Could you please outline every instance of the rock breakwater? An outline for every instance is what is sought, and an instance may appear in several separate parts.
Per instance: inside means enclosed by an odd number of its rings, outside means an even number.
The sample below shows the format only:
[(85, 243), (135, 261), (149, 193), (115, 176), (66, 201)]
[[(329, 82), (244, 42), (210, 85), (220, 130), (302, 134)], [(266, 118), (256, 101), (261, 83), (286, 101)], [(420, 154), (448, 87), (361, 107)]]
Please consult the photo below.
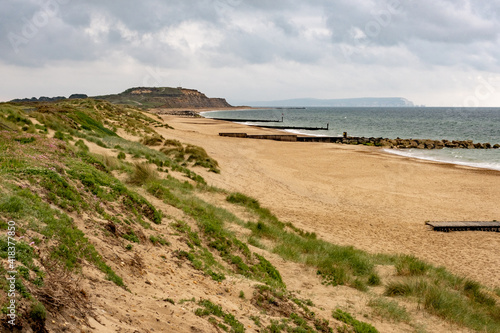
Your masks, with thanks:
[(342, 137), (341, 143), (348, 144), (358, 144), (378, 146), (389, 148), (410, 149), (436, 149), (451, 148), (474, 149), (496, 149), (500, 148), (500, 144), (495, 144), (474, 142), (471, 140), (442, 140), (420, 139), (407, 139), (395, 138), (397, 139), (380, 138), (350, 137)]
[(500, 144), (480, 143), (476, 143), (471, 140), (452, 140), (454, 141), (444, 140), (416, 139), (403, 139), (399, 138), (393, 139), (386, 138), (364, 137), (348, 137), (345, 132), (343, 137), (322, 137), (302, 136), (285, 134), (281, 135), (249, 135), (245, 133), (219, 133), (220, 136), (244, 138), (264, 139), (280, 141), (316, 142), (334, 143), (360, 145), (375, 146), (398, 149), (436, 149), (451, 148), (474, 149), (496, 149), (500, 148)]

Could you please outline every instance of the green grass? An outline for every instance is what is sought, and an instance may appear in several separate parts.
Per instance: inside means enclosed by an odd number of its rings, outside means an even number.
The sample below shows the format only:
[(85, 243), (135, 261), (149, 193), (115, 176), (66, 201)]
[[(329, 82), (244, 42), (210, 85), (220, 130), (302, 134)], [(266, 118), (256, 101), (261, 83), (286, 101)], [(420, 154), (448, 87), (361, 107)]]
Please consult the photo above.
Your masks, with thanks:
[(401, 306), (396, 302), (392, 300), (388, 300), (381, 297), (371, 299), (368, 303), (368, 306), (372, 307), (375, 315), (376, 315), (396, 323), (403, 322), (410, 323), (411, 319), (405, 307)]
[[(269, 284), (284, 286), (281, 276), (271, 263), (261, 256), (251, 253), (247, 245), (241, 241), (231, 232), (227, 230), (226, 223), (235, 223), (245, 225), (242, 221), (226, 210), (216, 207), (201, 200), (194, 195), (194, 189), (191, 185), (183, 183), (171, 177), (155, 182), (147, 187), (149, 192), (169, 204), (181, 210), (196, 221), (200, 236), (196, 235), (184, 221), (178, 221), (173, 224), (174, 229), (187, 235), (186, 239), (187, 245), (193, 248), (201, 246), (202, 239), (208, 248), (215, 250), (222, 259), (231, 265), (233, 272)], [(202, 268), (206, 271), (211, 268), (209, 264)]]
[(145, 137), (141, 140), (141, 142), (142, 144), (148, 146), (157, 146), (162, 144), (163, 140), (163, 139), (161, 136), (157, 135), (150, 135)]
[(402, 255), (397, 257), (395, 267), (398, 275), (409, 276), (417, 276), (424, 275), (429, 269), (431, 266), (418, 259), (413, 256), (406, 255)]
[(40, 303), (38, 302), (33, 304), (30, 312), (30, 316), (34, 321), (43, 322), (46, 320), (47, 314), (45, 307)]
[[(373, 262), (365, 252), (357, 250), (352, 247), (342, 247), (317, 239), (315, 235), (306, 233), (297, 228), (292, 228), (281, 222), (268, 210), (261, 207), (257, 200), (248, 197), (240, 193), (234, 193), (227, 196), (227, 201), (247, 208), (258, 216), (259, 222), (255, 223), (251, 222), (247, 224), (252, 232), (252, 237), (258, 239), (265, 238), (275, 241), (273, 251), (288, 260), (306, 264), (315, 267), (318, 273), (323, 279), (325, 284), (334, 285), (340, 285), (347, 284), (364, 290), (369, 278), (375, 275)], [(286, 230), (287, 226), (292, 232)]]
[[(160, 224), (164, 215), (146, 199), (114, 177), (111, 171), (129, 173), (133, 184), (144, 187), (152, 195), (181, 210), (196, 223), (190, 227), (180, 222), (172, 227), (183, 236), (190, 250), (178, 254), (216, 281), (222, 281), (228, 273), (240, 274), (278, 289), (285, 289), (285, 284), (278, 270), (265, 258), (251, 252), (248, 245), (227, 229), (234, 223), (249, 229), (248, 243), (263, 248), (263, 241), (270, 250), (286, 259), (314, 267), (326, 285), (347, 285), (367, 292), (371, 286), (385, 284), (385, 295), (423, 304), (424, 310), (449, 322), (476, 330), (490, 332), (500, 331), (499, 289), (492, 291), (476, 282), (453, 275), (441, 267), (435, 267), (409, 255), (372, 255), (351, 247), (339, 246), (323, 241), (314, 233), (306, 232), (289, 223), (283, 223), (256, 200), (240, 193), (228, 194), (227, 202), (246, 207), (254, 218), (248, 222), (242, 221), (228, 211), (207, 203), (196, 197), (198, 191), (225, 193), (207, 186), (204, 179), (188, 168), (198, 166), (219, 173), (217, 162), (209, 157), (204, 149), (174, 140), (164, 140), (163, 153), (136, 142), (127, 141), (116, 134), (118, 128), (143, 139), (143, 143), (158, 144), (161, 139), (151, 127), (161, 123), (135, 109), (89, 99), (54, 103), (36, 103), (28, 107), (18, 104), (0, 103), (0, 144), (0, 216), (2, 220), (16, 219), (21, 235), (30, 229), (52, 241), (38, 241), (36, 245), (48, 253), (48, 259), (58, 261), (69, 270), (79, 270), (83, 261), (91, 263), (101, 270), (107, 278), (120, 286), (124, 283), (110, 268), (69, 216), (83, 212), (116, 224), (130, 224), (131, 231), (123, 236), (132, 242), (138, 242), (137, 227), (151, 228), (150, 222)], [(36, 255), (28, 245), (20, 242), (20, 260), (18, 285), (26, 298), (31, 297), (28, 290), (44, 285), (42, 270), (33, 263)], [(117, 157), (90, 155), (83, 139), (105, 147), (114, 147)], [(375, 273), (374, 265), (395, 265), (398, 279), (388, 283)], [(381, 304), (380, 300), (372, 306), (384, 316), (397, 316), (397, 302), (389, 301)], [(275, 322), (276, 326), (305, 331), (299, 317), (285, 322)], [(128, 154), (132, 158), (145, 159), (147, 163), (134, 165), (124, 161)], [(160, 236), (151, 235), (148, 239), (155, 245), (169, 243)], [(186, 177), (186, 181), (179, 181), (167, 174), (171, 171), (178, 171)], [(56, 131), (56, 139), (47, 138), (47, 128)], [(28, 117), (26, 111), (42, 123), (34, 125)], [(5, 256), (5, 247), (0, 237), (0, 256)], [(297, 302), (302, 311), (309, 313), (305, 303)], [(0, 229), (6, 229), (6, 222), (0, 222)], [(120, 210), (122, 215), (114, 216), (115, 209)]]
[(246, 225), (252, 232), (251, 237), (255, 245), (261, 238), (271, 240), (273, 244), (272, 251), (280, 255), (285, 259), (315, 267), (326, 285), (347, 285), (362, 291), (368, 291), (370, 286), (379, 285), (383, 282), (374, 270), (374, 265), (394, 265), (401, 280), (386, 283), (385, 295), (403, 297), (422, 303), (427, 312), (437, 315), (450, 322), (477, 330), (484, 330), (488, 332), (500, 331), (500, 309), (495, 298), (476, 282), (464, 279), (447, 272), (443, 267), (435, 267), (409, 255), (372, 255), (354, 248), (339, 246), (317, 239), (315, 235), (308, 234), (281, 222), (267, 210), (261, 207), (258, 201), (239, 193), (234, 193), (227, 196), (227, 201), (245, 207), (257, 216), (259, 222), (250, 222)]
[(378, 330), (370, 324), (362, 322), (356, 319), (350, 314), (341, 310), (342, 309), (336, 309), (336, 310), (332, 312), (332, 317), (336, 319), (349, 325), (352, 326), (353, 329), (355, 333), (378, 333)]
[(128, 180), (129, 183), (135, 185), (140, 186), (145, 184), (149, 182), (153, 182), (159, 179), (159, 176), (157, 172), (150, 164), (142, 163), (136, 163), (134, 166), (134, 171), (130, 176)]
[(151, 235), (149, 238), (149, 239), (153, 245), (157, 245), (158, 244), (164, 246), (169, 246), (170, 244), (170, 242), (166, 240), (161, 236), (157, 236)]
[(133, 230), (129, 230), (128, 232), (122, 235), (123, 238), (131, 242), (137, 243), (141, 243), (140, 242), (139, 238), (135, 234)]
[[(453, 289), (446, 286), (448, 281), (444, 280), (424, 278), (420, 277), (406, 281), (392, 282), (386, 286), (385, 295), (390, 296), (403, 296), (410, 297), (415, 300), (424, 305), (424, 309), (430, 313), (438, 316), (450, 322), (479, 331), (492, 332), (496, 332), (500, 330), (500, 308), (492, 297), (485, 294), (477, 283), (469, 280), (463, 281), (460, 289)], [(433, 274), (432, 269), (428, 273)]]
[(176, 161), (180, 163), (184, 162), (189, 163), (193, 166), (200, 166), (205, 168), (212, 172), (216, 173), (220, 173), (218, 166), (218, 162), (209, 156), (205, 150), (201, 147), (193, 145), (188, 144), (184, 146), (177, 140), (169, 140), (165, 143), (165, 147), (160, 150), (166, 155), (171, 157)]
[[(107, 205), (121, 205), (126, 216), (134, 218), (141, 223), (145, 217), (155, 223), (161, 223), (162, 214), (143, 197), (128, 189), (109, 173), (107, 163), (83, 151), (73, 152), (65, 143), (37, 135), (9, 133), (2, 132), (0, 136), (0, 145), (4, 148), (0, 152), (0, 176), (4, 186), (20, 181), (30, 183), (30, 190), (17, 187), (12, 185), (0, 200), (0, 215), (7, 219), (13, 219), (26, 226), (57, 242), (50, 250), (51, 258), (60, 261), (69, 269), (78, 268), (83, 258), (92, 262), (107, 275), (107, 278), (122, 286), (122, 281), (104, 262), (97, 252), (65, 212), (91, 210), (107, 219), (112, 217), (106, 212)], [(13, 138), (36, 138), (22, 143)], [(57, 206), (60, 210), (50, 208), (49, 203)], [(11, 157), (16, 157), (14, 164)]]
[(213, 303), (209, 300), (201, 300), (197, 303), (202, 307), (195, 310), (195, 315), (202, 317), (213, 315), (214, 316), (222, 319), (224, 323), (225, 323), (231, 327), (231, 332), (237, 333), (241, 333), (245, 332), (245, 326), (240, 322), (231, 314), (222, 310), (222, 307)]

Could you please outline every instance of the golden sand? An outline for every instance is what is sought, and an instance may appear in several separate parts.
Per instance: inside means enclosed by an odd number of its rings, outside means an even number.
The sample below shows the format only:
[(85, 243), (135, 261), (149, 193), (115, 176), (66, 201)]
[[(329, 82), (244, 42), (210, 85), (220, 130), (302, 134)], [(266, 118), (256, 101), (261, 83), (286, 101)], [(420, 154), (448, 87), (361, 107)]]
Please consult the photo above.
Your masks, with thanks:
[(277, 133), (275, 131), (208, 119), (162, 116), (176, 130), (160, 129), (162, 136), (202, 146), (220, 163), (221, 175), (198, 170), (210, 184), (258, 198), (262, 205), (270, 209), (281, 219), (306, 230), (316, 232), (321, 238), (338, 244), (349, 245), (374, 253), (400, 253), (411, 254), (436, 265), (442, 265), (453, 272), (470, 277), (490, 286), (500, 286), (500, 233), (476, 232), (461, 232), (443, 233), (431, 231), (425, 226), (425, 221), (451, 221), (500, 220), (500, 172), (413, 159), (386, 153), (380, 148), (321, 143), (287, 142), (221, 137), (218, 132)]

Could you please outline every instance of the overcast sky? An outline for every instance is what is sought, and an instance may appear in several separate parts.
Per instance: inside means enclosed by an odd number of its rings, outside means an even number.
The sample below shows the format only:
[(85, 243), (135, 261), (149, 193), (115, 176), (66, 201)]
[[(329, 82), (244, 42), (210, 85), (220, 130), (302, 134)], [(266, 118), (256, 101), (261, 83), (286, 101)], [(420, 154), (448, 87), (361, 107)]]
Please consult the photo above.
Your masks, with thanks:
[(223, 97), (232, 102), (301, 98), (404, 97), (416, 103), (431, 106), (500, 106), (500, 0), (477, 1), (455, 0), (177, 0), (0, 0), (0, 100), (37, 96), (67, 96), (73, 93), (85, 93), (89, 95), (117, 93), (134, 86), (179, 86), (197, 89), (212, 97)]

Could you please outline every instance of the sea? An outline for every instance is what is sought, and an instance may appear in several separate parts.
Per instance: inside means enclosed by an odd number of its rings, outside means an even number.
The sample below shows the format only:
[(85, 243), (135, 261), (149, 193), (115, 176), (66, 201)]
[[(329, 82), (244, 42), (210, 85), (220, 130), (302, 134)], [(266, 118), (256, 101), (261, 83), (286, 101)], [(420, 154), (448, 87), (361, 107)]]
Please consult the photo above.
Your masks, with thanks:
[[(309, 131), (305, 130), (284, 130), (292, 133), (319, 136), (341, 136), (345, 131), (349, 136), (366, 137), (374, 137), (414, 139), (455, 140), (472, 140), (476, 142), (495, 144), (500, 144), (500, 108), (460, 108), (438, 107), (319, 107), (291, 108), (284, 107), (280, 108), (202, 112), (202, 116), (209, 118), (220, 118), (241, 119), (240, 123), (257, 126), (262, 125), (306, 127), (324, 127), (328, 126), (328, 130)], [(500, 171), (500, 149), (457, 149), (445, 148), (432, 150), (416, 149), (384, 149), (386, 152), (415, 158), (463, 165)], [(258, 122), (257, 120), (280, 120), (284, 121), (277, 123)]]

